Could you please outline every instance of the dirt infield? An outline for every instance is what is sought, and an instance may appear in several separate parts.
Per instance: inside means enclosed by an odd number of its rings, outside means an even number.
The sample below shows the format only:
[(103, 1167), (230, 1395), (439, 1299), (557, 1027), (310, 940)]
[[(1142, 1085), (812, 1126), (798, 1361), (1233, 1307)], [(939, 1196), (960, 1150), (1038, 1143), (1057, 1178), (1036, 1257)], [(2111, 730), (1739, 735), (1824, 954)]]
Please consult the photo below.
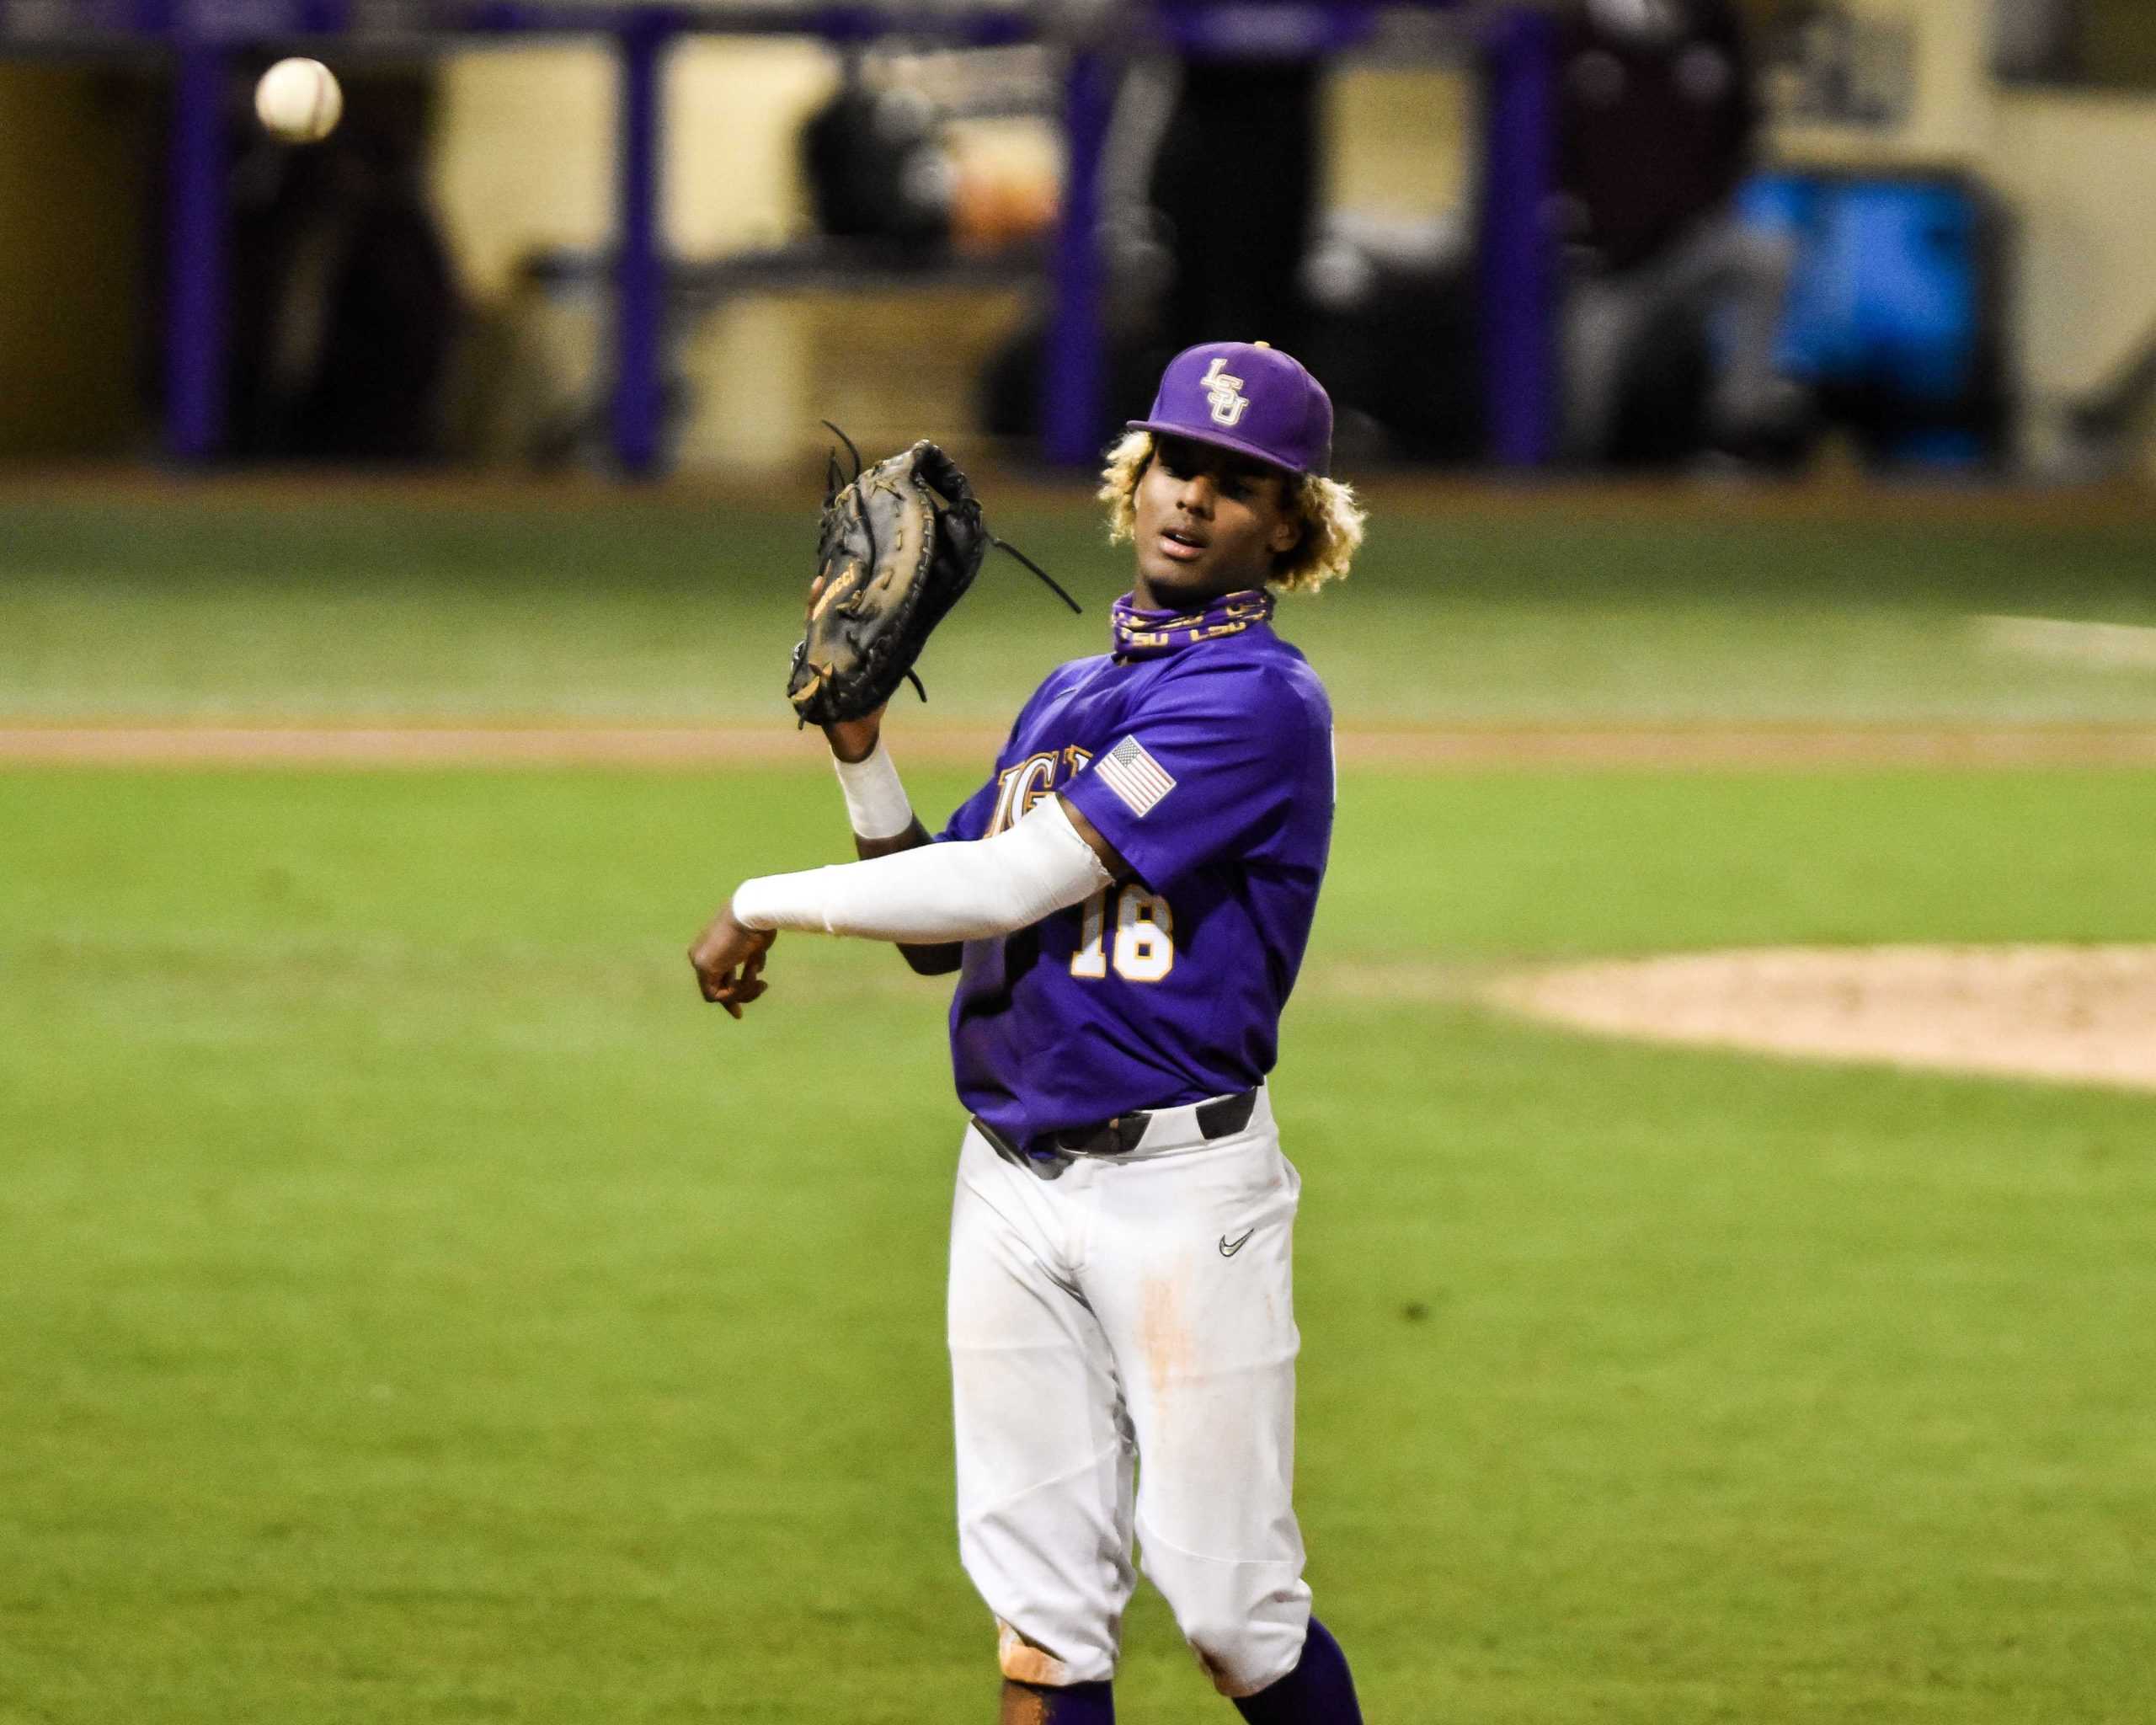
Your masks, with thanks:
[(1908, 947), (1844, 950), (1789, 948), (1684, 954), (1526, 973), (1488, 984), (1484, 996), (1505, 1009), (1597, 1033), (1832, 1060), (1872, 1061), (1904, 1066), (2156, 1091), (2156, 946)]
[[(108, 766), (395, 768), (575, 766), (684, 770), (810, 761), (820, 758), (820, 739), (776, 726), (443, 725), (419, 723), (364, 726), (227, 726), (190, 724), (0, 724), (0, 765)], [(2156, 766), (2156, 729), (2136, 726), (1985, 728), (1705, 726), (1695, 727), (1482, 727), (1342, 730), (1338, 757), (1355, 767), (1439, 770), (1523, 768), (1665, 770), (2046, 766)], [(921, 727), (904, 732), (905, 757), (927, 764), (977, 766), (995, 756), (1002, 733), (978, 727)]]

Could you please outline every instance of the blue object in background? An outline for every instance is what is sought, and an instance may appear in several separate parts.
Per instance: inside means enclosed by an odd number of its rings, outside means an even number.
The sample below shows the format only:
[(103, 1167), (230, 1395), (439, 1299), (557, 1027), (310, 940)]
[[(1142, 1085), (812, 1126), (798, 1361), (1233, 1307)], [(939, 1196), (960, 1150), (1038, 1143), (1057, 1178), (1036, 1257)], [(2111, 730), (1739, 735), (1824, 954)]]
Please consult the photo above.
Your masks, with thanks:
[(1886, 422), (1906, 414), (1907, 428), (1875, 424), (1886, 453), (1931, 464), (1961, 465), (1982, 457), (1986, 440), (1981, 430), (1987, 292), (1983, 208), (1974, 190), (1952, 180), (1911, 177), (1876, 179), (1782, 172), (1755, 178), (1739, 193), (1739, 213), (1749, 225), (1793, 237), (1799, 249), (1780, 350), (1782, 368), (1832, 398), (1864, 401)]

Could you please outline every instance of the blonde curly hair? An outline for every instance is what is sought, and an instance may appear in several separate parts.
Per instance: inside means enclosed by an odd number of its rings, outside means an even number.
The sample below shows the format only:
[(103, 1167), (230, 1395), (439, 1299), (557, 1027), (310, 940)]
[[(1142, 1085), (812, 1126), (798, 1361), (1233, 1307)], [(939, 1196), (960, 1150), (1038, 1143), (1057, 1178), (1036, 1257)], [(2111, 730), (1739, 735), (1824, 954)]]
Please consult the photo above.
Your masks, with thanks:
[[(1316, 591), (1329, 581), (1346, 577), (1364, 537), (1366, 515), (1348, 484), (1316, 475), (1289, 475), (1288, 505), (1300, 519), (1304, 531), (1296, 546), (1277, 557), (1269, 583), (1292, 591)], [(1097, 499), (1107, 506), (1110, 542), (1125, 542), (1135, 537), (1135, 491), (1155, 449), (1152, 435), (1140, 430), (1127, 432), (1108, 451)]]

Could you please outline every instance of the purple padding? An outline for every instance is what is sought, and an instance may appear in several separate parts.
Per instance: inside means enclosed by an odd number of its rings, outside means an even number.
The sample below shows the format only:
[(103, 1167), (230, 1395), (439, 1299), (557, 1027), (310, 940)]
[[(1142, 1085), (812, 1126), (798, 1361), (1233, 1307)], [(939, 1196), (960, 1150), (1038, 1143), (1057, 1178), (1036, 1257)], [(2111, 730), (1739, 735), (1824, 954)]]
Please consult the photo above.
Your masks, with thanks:
[(167, 286), (167, 435), (172, 454), (184, 461), (205, 461), (220, 451), (224, 435), (227, 272), (227, 210), (222, 119), (227, 55), (223, 47), (203, 41), (181, 41), (176, 51), (168, 190), (168, 280)]
[(1486, 40), (1486, 129), (1481, 264), (1486, 393), (1493, 457), (1504, 466), (1530, 467), (1545, 464), (1553, 452), (1558, 395), (1556, 345), (1556, 288), (1554, 249), (1545, 215), (1554, 184), (1556, 24), (1552, 13), (1516, 7), (1494, 21)]
[(1044, 452), (1049, 462), (1072, 466), (1088, 464), (1098, 457), (1103, 427), (1106, 343), (1102, 312), (1103, 266), (1099, 244), (1099, 169), (1115, 93), (1113, 70), (1098, 54), (1073, 54), (1066, 78), (1065, 114), (1066, 163), (1063, 203), (1053, 263), (1053, 307), (1045, 354), (1043, 414)]
[(623, 472), (640, 477), (656, 472), (662, 457), (664, 401), (664, 280), (659, 245), (661, 184), (659, 76), (664, 52), (674, 35), (670, 20), (655, 11), (632, 13), (619, 35), (618, 198), (615, 324), (615, 391), (612, 406), (612, 440), (616, 459)]

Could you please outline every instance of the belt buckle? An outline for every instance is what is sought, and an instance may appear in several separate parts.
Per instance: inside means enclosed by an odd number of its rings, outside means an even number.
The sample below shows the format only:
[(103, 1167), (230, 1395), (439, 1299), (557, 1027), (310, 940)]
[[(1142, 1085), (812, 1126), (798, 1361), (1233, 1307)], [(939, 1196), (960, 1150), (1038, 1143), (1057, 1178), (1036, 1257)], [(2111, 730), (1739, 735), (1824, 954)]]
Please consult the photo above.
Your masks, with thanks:
[(1055, 1135), (1054, 1141), (1062, 1151), (1072, 1154), (1110, 1157), (1123, 1156), (1134, 1150), (1141, 1140), (1151, 1117), (1149, 1111), (1135, 1111), (1118, 1115), (1091, 1127), (1068, 1129)]
[[(1110, 1157), (1129, 1155), (1141, 1145), (1155, 1111), (1140, 1109), (1122, 1114), (1091, 1127), (1065, 1129), (1049, 1140), (1064, 1153)], [(1198, 1105), (1194, 1117), (1200, 1135), (1206, 1142), (1236, 1135), (1246, 1130), (1255, 1113), (1258, 1092), (1254, 1088)]]

